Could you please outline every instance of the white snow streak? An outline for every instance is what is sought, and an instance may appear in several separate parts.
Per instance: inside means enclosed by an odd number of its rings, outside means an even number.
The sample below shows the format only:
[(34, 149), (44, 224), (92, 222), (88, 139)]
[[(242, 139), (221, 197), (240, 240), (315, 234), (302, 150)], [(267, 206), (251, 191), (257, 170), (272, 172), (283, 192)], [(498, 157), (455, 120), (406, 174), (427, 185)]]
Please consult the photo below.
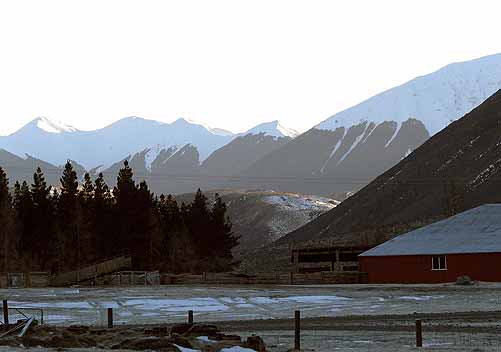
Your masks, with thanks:
[(323, 173), (326, 167), (341, 145), (347, 132), (347, 128), (343, 128), (344, 132), (343, 131), (343, 136), (340, 138), (331, 152), (329, 157), (324, 163), (321, 169), (320, 168), (320, 173)]
[(341, 157), (337, 163), (337, 165), (344, 161), (344, 160), (357, 146), (366, 134), (369, 124), (370, 123), (366, 122), (366, 125), (364, 130), (363, 133), (356, 137), (356, 138), (354, 142), (346, 153)]
[(393, 122), (391, 123), (396, 125), (395, 128), (394, 134), (392, 136), (385, 145), (385, 149), (386, 148), (391, 144), (398, 134), (399, 130), (400, 131), (402, 124), (401, 122)]

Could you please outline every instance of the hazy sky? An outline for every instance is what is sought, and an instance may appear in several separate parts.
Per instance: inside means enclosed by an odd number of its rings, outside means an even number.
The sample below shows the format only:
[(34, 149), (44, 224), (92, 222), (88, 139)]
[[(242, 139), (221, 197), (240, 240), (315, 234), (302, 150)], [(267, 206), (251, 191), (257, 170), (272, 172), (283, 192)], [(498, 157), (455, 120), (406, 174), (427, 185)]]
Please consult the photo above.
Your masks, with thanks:
[(184, 117), (218, 127), (240, 132), (261, 122), (279, 119), (285, 126), (304, 130), (332, 115), (379, 92), (450, 63), (501, 52), (500, 1), (425, 1), (352, 1), (292, 1), (185, 0), (175, 1), (136, 1), (116, 0), (82, 1), (62, 0), (0, 1), (0, 134), (8, 134), (39, 115), (66, 122), (80, 129), (100, 128), (122, 117), (134, 115), (168, 122)]

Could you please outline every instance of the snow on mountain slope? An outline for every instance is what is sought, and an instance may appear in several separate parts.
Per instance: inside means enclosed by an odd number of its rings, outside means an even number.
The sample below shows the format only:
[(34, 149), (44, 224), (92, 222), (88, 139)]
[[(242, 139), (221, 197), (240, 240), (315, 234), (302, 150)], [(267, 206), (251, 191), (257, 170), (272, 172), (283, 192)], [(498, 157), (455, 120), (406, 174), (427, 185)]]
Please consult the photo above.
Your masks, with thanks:
[(270, 240), (274, 241), (291, 232), (316, 218), (320, 215), (336, 207), (340, 202), (328, 198), (302, 195), (290, 193), (281, 193), (283, 194), (269, 195), (262, 198), (264, 202), (273, 206), (276, 215), (270, 219), (268, 223)]
[(316, 126), (317, 129), (334, 130), (340, 127), (348, 128), (365, 121), (374, 122), (378, 124), (387, 121), (394, 121), (401, 123), (411, 118), (417, 119), (423, 123), (431, 135), (436, 133), (480, 104), (495, 92), (501, 88), (501, 54), (497, 54), (470, 61), (451, 64), (433, 73), (416, 78), (404, 84), (381, 93), (353, 107), (338, 113)]
[(45, 131), (49, 133), (57, 133), (70, 132), (74, 132), (78, 131), (77, 129), (71, 126), (65, 124), (59, 121), (49, 119), (49, 118), (44, 117), (40, 117), (31, 122), (34, 123), (40, 129)]
[[(228, 215), (233, 225), (233, 231), (236, 235), (241, 237), (238, 250), (246, 250), (270, 245), (274, 241), (307, 223), (337, 206), (339, 202), (333, 199), (290, 193), (282, 193), (270, 191), (228, 190), (218, 192), (227, 205)], [(190, 193), (176, 196), (176, 201), (188, 203), (192, 201), (194, 195)], [(213, 192), (208, 192), (207, 196), (212, 200)]]
[(263, 123), (256, 126), (241, 135), (253, 134), (257, 134), (264, 133), (267, 135), (280, 138), (284, 137), (288, 137), (295, 138), (299, 133), (292, 129), (287, 128), (280, 124), (281, 123), (277, 120), (269, 122)]
[[(164, 145), (157, 144), (156, 146), (149, 148), (148, 148), (144, 151), (145, 167), (151, 173), (152, 165), (159, 156), (163, 151), (168, 150), (168, 148)], [(177, 146), (173, 146), (176, 150), (179, 149)]]

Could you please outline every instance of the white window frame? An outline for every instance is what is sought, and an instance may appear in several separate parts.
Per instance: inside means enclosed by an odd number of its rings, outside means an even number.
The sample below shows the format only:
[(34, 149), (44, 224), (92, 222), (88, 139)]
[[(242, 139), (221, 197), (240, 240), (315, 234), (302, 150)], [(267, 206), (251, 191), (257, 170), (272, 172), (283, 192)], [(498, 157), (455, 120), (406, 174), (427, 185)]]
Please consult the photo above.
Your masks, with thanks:
[[(432, 271), (446, 271), (447, 269), (447, 257), (444, 255), (436, 255), (431, 257), (431, 263)], [(439, 258), (438, 259), (439, 268), (434, 268), (434, 260), (435, 258)], [(444, 267), (440, 267), (440, 258), (444, 258)]]

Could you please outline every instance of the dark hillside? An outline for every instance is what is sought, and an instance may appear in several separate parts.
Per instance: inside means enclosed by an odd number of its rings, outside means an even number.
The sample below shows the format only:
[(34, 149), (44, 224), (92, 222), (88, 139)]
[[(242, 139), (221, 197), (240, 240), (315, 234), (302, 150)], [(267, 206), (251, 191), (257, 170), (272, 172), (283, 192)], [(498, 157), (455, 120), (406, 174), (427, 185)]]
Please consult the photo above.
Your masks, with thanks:
[(399, 232), (481, 204), (501, 202), (501, 91), (498, 91), (481, 105), (434, 136), (403, 160), (360, 191), (332, 210), (281, 239), (279, 244), (309, 240), (330, 240), (353, 243), (358, 242), (372, 243), (379, 242)]

